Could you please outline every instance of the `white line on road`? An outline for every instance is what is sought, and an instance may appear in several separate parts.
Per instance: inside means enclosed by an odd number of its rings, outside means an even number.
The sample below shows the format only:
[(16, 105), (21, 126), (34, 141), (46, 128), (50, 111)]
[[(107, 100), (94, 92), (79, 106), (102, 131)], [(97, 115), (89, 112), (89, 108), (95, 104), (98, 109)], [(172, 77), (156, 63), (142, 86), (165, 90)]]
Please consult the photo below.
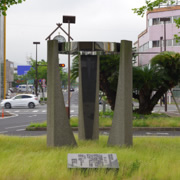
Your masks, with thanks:
[(34, 112), (38, 112), (38, 110), (33, 110), (35, 111), (31, 111)]
[(1, 131), (0, 134), (9, 132), (7, 131)]
[(71, 113), (75, 111), (73, 110), (70, 111)]
[(22, 127), (28, 126), (30, 124), (26, 124), (26, 125), (17, 126), (9, 127), (8, 127), (4, 129), (9, 129)]
[(155, 133), (158, 135), (169, 135), (169, 133)]
[(18, 131), (24, 131), (26, 129), (17, 129), (19, 130), (15, 130)]
[(155, 133), (146, 132), (147, 135), (169, 135), (169, 133), (157, 133), (159, 132)]
[(46, 110), (41, 111), (44, 112), (46, 112)]
[(13, 111), (16, 112), (21, 112), (19, 110), (17, 111)]

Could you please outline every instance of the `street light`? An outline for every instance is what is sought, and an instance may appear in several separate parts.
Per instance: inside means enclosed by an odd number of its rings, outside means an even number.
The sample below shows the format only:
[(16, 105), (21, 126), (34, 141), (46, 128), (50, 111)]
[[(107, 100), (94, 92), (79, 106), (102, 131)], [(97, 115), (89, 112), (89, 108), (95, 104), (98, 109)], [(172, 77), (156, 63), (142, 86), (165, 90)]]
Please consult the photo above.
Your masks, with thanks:
[(36, 90), (35, 93), (37, 97), (38, 95), (37, 91), (38, 87), (38, 76), (37, 63), (37, 45), (41, 43), (39, 42), (34, 42), (32, 43), (36, 45), (36, 76), (35, 80), (36, 84)]
[[(63, 16), (63, 23), (68, 23), (68, 40), (69, 48), (67, 49), (70, 49), (70, 24), (73, 24), (71, 23), (75, 24), (75, 16)], [(70, 118), (70, 50), (68, 53), (68, 118)]]
[[(163, 22), (164, 22), (164, 51), (166, 51), (166, 22), (171, 20), (169, 19), (171, 18), (165, 18), (167, 17), (163, 18), (160, 18), (160, 21)], [(167, 112), (167, 91), (165, 94), (165, 112)]]

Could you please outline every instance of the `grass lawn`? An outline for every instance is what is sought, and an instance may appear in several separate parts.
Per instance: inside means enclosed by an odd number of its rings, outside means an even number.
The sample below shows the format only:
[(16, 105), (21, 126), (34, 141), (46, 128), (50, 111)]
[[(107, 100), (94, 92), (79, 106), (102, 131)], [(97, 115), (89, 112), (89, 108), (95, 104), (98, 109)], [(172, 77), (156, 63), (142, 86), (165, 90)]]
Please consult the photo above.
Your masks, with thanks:
[[(107, 136), (100, 136), (100, 141), (78, 141), (78, 147), (48, 148), (46, 145), (46, 136), (36, 137), (22, 137), (0, 136), (0, 179), (3, 180), (64, 180), (85, 180), (83, 179), (92, 180), (96, 179), (101, 180), (123, 179), (142, 180), (180, 180), (180, 158), (179, 154), (180, 150), (180, 138), (178, 137), (173, 138), (151, 137), (137, 137), (132, 140), (134, 144), (131, 148), (123, 147), (107, 147)], [(114, 170), (106, 171), (102, 169), (98, 170), (90, 170), (84, 171), (72, 169), (74, 170), (67, 169), (67, 153), (116, 153), (118, 158), (120, 168), (117, 174)]]
[[(133, 125), (133, 127), (180, 127), (180, 117), (170, 117), (164, 114), (155, 114), (147, 115), (141, 116), (143, 115), (134, 114)], [(111, 127), (112, 123), (113, 114), (105, 115), (100, 114), (99, 119), (99, 127)], [(45, 127), (47, 126), (46, 122), (42, 123), (31, 123), (31, 125), (27, 127), (28, 130), (33, 129), (30, 127)], [(70, 121), (70, 125), (73, 127), (78, 127), (78, 117), (71, 117)]]

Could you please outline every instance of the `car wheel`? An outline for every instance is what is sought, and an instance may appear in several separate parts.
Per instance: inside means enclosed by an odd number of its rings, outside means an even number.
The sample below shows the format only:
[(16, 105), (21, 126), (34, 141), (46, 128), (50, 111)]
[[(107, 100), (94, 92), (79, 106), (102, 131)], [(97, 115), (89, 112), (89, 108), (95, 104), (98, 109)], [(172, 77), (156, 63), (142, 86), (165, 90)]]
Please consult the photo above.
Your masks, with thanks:
[(28, 104), (28, 107), (32, 109), (33, 108), (35, 107), (35, 104), (31, 102), (31, 103)]
[(11, 108), (11, 104), (10, 103), (6, 103), (5, 106), (6, 109), (10, 109)]

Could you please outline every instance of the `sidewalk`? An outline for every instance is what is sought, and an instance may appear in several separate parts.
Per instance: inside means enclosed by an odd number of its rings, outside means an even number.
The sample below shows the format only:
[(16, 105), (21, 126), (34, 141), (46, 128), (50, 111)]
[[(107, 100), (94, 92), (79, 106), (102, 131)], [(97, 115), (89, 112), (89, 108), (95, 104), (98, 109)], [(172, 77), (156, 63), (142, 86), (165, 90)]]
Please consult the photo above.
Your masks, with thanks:
[(180, 117), (180, 113), (177, 111), (172, 111), (168, 112), (163, 112), (169, 116), (174, 117)]

